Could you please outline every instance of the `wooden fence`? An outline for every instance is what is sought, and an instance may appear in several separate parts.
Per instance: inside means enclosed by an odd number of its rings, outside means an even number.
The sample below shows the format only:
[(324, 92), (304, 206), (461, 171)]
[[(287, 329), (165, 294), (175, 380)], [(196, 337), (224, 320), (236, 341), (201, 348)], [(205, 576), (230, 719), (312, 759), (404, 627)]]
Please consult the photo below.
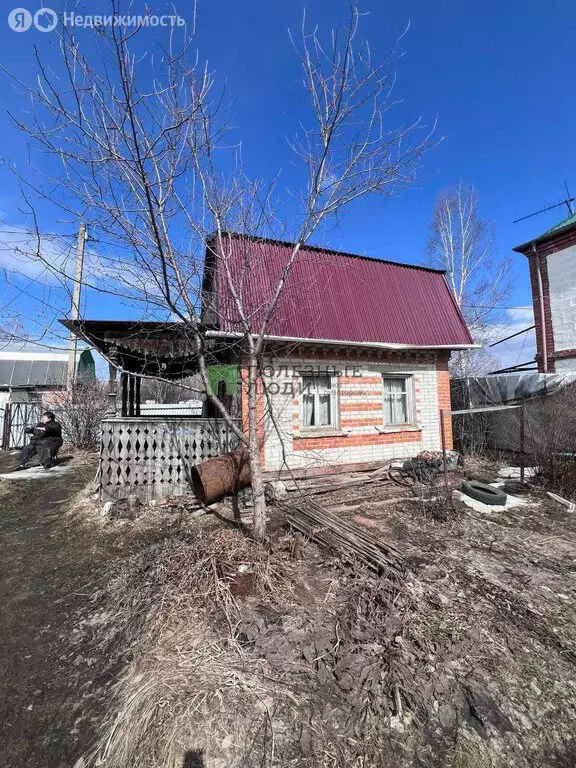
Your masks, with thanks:
[(132, 493), (145, 502), (170, 495), (181, 495), (190, 492), (189, 476), (191, 467), (207, 459), (237, 449), (239, 440), (223, 419), (145, 417), (111, 417), (102, 421), (102, 437), (100, 459), (100, 493), (102, 501), (123, 499)]

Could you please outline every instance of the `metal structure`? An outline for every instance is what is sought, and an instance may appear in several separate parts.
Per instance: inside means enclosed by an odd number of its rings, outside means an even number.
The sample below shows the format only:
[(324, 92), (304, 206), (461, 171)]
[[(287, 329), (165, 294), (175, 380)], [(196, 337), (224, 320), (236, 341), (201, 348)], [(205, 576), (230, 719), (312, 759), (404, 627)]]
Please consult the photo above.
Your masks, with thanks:
[(143, 502), (171, 495), (182, 495), (191, 492), (190, 469), (205, 460), (236, 449), (240, 441), (225, 421), (221, 419), (146, 417), (109, 418), (102, 421), (102, 437), (100, 459), (100, 487), (102, 500), (120, 500), (134, 494)]
[(25, 426), (38, 423), (42, 410), (42, 403), (33, 401), (25, 402), (10, 402), (5, 406), (2, 427), (2, 437), (1, 450), (10, 450), (21, 448), (29, 442), (29, 436), (24, 433)]
[(567, 197), (563, 200), (534, 212), (521, 217), (513, 221), (513, 224), (541, 214), (562, 206), (566, 205), (568, 209), (569, 215), (573, 215), (574, 211), (573, 205), (575, 198), (571, 196), (567, 183), (564, 182)]
[(440, 410), (441, 441), (443, 457), (443, 468), (446, 491), (449, 492), (448, 475), (446, 438), (444, 417), (449, 416), (487, 412), (504, 411), (521, 408), (520, 421), (519, 448), (520, 456), (520, 480), (524, 483), (525, 470), (524, 466), (525, 450), (525, 405), (523, 401), (520, 405), (510, 405), (483, 407), (453, 410)]
[[(475, 345), (442, 271), (420, 266), (382, 260), (304, 245), (300, 250), (289, 271), (274, 313), (266, 327), (269, 340), (351, 344), (366, 346), (383, 345), (419, 348), (475, 348)], [(294, 244), (229, 233), (223, 235), (225, 258), (219, 255), (219, 239), (208, 246), (205, 271), (205, 293), (211, 297), (202, 316), (202, 321), (217, 333), (243, 336), (243, 324), (230, 285), (229, 274), (235, 284), (243, 286), (243, 311), (251, 320), (253, 332), (258, 334), (266, 308), (274, 298), (274, 290), (292, 254)]]

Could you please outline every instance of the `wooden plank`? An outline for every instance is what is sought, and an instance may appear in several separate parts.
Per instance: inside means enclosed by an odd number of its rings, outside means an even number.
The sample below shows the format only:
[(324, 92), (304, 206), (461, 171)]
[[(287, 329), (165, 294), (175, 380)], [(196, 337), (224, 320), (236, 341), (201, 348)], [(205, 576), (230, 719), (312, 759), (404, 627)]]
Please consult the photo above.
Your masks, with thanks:
[(310, 499), (294, 503), (278, 502), (278, 506), (286, 512), (288, 525), (303, 533), (319, 544), (341, 551), (358, 559), (373, 569), (400, 572), (402, 568), (402, 559), (400, 553), (390, 544), (361, 526), (350, 523)]
[(568, 500), (552, 492), (547, 492), (547, 496), (553, 500), (567, 508), (568, 512), (573, 513), (576, 509), (576, 505)]
[(325, 466), (306, 468), (298, 468), (276, 471), (267, 471), (263, 473), (264, 480), (290, 479), (297, 480), (319, 477), (324, 477), (346, 473), (374, 471), (391, 466), (389, 461), (373, 461), (369, 462), (364, 462), (333, 464)]

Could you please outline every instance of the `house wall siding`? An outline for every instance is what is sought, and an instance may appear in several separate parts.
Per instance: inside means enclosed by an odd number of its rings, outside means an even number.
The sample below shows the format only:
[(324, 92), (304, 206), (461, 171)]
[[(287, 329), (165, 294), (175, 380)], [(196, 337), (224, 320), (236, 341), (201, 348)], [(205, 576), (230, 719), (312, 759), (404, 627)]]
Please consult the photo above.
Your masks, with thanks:
[(551, 319), (555, 353), (565, 351), (573, 350), (575, 357), (555, 355), (555, 367), (557, 371), (576, 371), (576, 244), (547, 256), (547, 265)]
[[(422, 450), (439, 450), (441, 446), (439, 408), (450, 409), (449, 377), (446, 358), (439, 361), (432, 354), (425, 360), (409, 357), (392, 360), (356, 360), (345, 363), (342, 357), (329, 357), (319, 356), (284, 358), (280, 364), (268, 362), (275, 375), (265, 378), (268, 402), (266, 407), (264, 453), (266, 470), (292, 469), (335, 464), (353, 464), (414, 456)], [(315, 369), (340, 370), (344, 375), (338, 376), (337, 392), (339, 421), (337, 434), (322, 436), (302, 432), (299, 390), (302, 372), (308, 365)], [(388, 374), (404, 374), (412, 377), (412, 401), (415, 423), (406, 427), (385, 427), (383, 421), (383, 402), (382, 377)], [(450, 417), (446, 418), (447, 448), (452, 446)]]

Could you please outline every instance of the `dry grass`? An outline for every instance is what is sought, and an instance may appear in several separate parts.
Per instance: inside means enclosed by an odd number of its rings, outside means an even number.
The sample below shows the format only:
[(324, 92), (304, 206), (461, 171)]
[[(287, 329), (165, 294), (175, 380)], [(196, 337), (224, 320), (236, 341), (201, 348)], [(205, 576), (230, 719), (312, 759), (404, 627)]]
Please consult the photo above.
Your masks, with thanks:
[[(573, 670), (574, 619), (564, 606), (573, 583), (565, 565), (574, 553), (574, 522), (563, 509), (523, 508), (514, 519), (452, 514), (423, 513), (414, 500), (397, 508), (375, 506), (374, 527), (398, 542), (410, 566), (400, 579), (381, 578), (323, 554), (301, 537), (276, 533), (275, 542), (264, 548), (233, 530), (216, 529), (176, 534), (137, 557), (110, 586), (105, 602), (110, 609), (101, 629), (106, 648), (129, 648), (132, 658), (116, 684), (101, 739), (87, 759), (87, 765), (108, 768), (188, 768), (186, 753), (202, 754), (205, 768), (387, 768), (465, 766), (480, 768), (485, 751), (496, 768), (557, 765), (544, 757), (554, 734), (566, 732), (576, 720), (565, 708), (576, 686)], [(532, 659), (538, 659), (537, 684), (525, 673)], [(558, 543), (558, 526), (564, 531), (563, 549)], [(116, 629), (107, 637), (104, 624)]]
[(114, 714), (105, 725), (105, 735), (91, 756), (90, 763), (111, 768), (181, 768), (183, 755), (190, 749), (209, 752), (212, 766), (240, 765), (247, 755), (273, 751), (274, 743), (262, 738), (270, 718), (269, 703), (281, 693), (277, 684), (267, 682), (257, 661), (247, 659), (237, 639), (242, 613), (233, 591), (242, 587), (242, 572), (245, 567), (255, 599), (290, 599), (292, 586), (264, 548), (234, 531), (221, 530), (214, 533), (166, 543), (144, 557), (111, 586), (118, 610), (112, 620), (116, 627), (122, 625), (124, 643), (128, 636), (137, 653), (116, 687), (117, 700)]
[[(86, 763), (109, 768), (181, 768), (187, 750), (205, 753), (209, 768), (272, 766), (316, 767), (385, 765), (381, 758), (382, 725), (393, 712), (402, 720), (404, 710), (422, 712), (420, 695), (413, 685), (412, 648), (403, 645), (402, 610), (406, 605), (401, 586), (356, 569), (324, 561), (324, 578), (313, 580), (319, 564), (311, 561), (317, 549), (288, 535), (268, 549), (231, 530), (218, 530), (164, 543), (140, 558), (111, 585), (108, 602), (117, 608), (105, 621), (117, 628), (114, 642), (130, 646), (134, 657), (115, 687), (115, 700), (101, 738)], [(392, 601), (398, 600), (398, 613), (391, 610)]]

